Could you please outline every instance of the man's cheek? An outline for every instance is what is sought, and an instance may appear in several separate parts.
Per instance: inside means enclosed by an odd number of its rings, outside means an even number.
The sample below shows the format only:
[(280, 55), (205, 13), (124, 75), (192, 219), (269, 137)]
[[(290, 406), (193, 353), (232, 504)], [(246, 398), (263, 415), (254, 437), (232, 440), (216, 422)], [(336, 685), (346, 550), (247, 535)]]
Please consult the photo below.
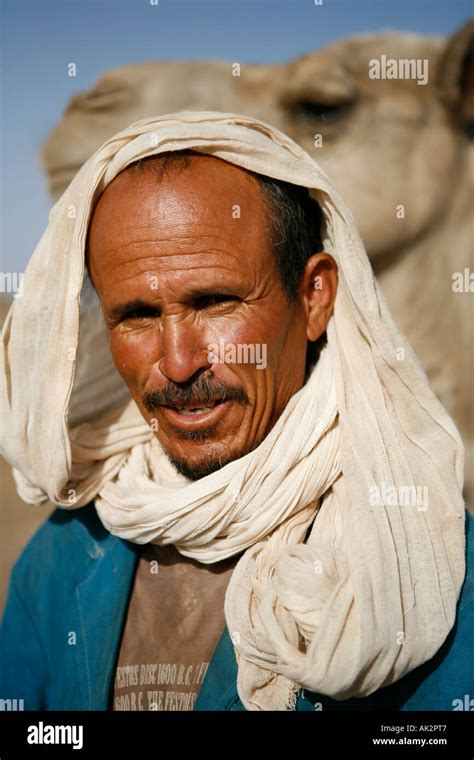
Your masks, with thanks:
[(141, 352), (134, 347), (133, 342), (121, 339), (116, 339), (111, 341), (110, 347), (113, 360), (117, 370), (130, 389), (137, 387), (140, 383), (140, 375), (143, 374), (144, 366), (144, 362)]

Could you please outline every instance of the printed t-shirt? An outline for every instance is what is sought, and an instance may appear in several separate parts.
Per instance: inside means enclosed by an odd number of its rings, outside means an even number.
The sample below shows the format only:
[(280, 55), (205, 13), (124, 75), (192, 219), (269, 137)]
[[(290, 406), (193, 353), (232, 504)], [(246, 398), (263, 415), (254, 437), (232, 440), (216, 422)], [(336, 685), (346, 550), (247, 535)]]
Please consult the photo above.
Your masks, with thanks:
[(225, 625), (224, 596), (232, 572), (242, 553), (210, 565), (181, 555), (173, 545), (163, 546), (149, 543), (142, 546), (130, 597), (120, 645), (113, 690), (113, 710), (161, 711), (166, 710), (192, 710), (208, 666)]

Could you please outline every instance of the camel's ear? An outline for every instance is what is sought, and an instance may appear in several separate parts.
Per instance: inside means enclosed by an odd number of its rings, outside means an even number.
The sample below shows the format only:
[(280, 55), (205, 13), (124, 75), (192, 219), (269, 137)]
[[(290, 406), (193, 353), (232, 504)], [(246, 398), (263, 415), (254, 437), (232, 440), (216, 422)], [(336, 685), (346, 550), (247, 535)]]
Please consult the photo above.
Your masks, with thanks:
[(439, 60), (438, 78), (438, 85), (442, 98), (460, 127), (468, 132), (474, 138), (474, 21), (470, 21), (449, 38)]

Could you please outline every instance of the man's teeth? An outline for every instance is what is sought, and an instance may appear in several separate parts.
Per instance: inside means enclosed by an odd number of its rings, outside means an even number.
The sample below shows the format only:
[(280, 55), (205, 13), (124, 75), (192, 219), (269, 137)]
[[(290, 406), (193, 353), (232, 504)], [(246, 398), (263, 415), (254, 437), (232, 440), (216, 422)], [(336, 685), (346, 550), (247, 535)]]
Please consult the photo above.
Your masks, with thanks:
[(203, 407), (190, 409), (182, 407), (175, 407), (176, 410), (183, 414), (195, 414), (204, 413), (209, 411), (213, 409), (218, 402), (219, 401), (215, 401), (211, 406), (205, 406)]

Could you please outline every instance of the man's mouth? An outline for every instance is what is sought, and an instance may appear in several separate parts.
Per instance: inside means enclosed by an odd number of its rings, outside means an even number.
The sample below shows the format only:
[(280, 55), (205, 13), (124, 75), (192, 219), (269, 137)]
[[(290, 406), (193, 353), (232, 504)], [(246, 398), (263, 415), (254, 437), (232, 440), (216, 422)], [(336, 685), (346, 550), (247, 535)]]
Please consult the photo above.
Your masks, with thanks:
[(198, 414), (208, 412), (212, 410), (215, 406), (223, 402), (223, 399), (217, 399), (214, 401), (212, 401), (207, 405), (196, 403), (184, 406), (180, 405), (173, 405), (169, 407), (185, 415), (190, 414)]
[(161, 405), (162, 411), (166, 419), (172, 423), (187, 427), (191, 426), (194, 428), (198, 426), (213, 424), (223, 417), (232, 402), (224, 399), (217, 399), (208, 403), (198, 402), (193, 402), (184, 406), (178, 405)]

